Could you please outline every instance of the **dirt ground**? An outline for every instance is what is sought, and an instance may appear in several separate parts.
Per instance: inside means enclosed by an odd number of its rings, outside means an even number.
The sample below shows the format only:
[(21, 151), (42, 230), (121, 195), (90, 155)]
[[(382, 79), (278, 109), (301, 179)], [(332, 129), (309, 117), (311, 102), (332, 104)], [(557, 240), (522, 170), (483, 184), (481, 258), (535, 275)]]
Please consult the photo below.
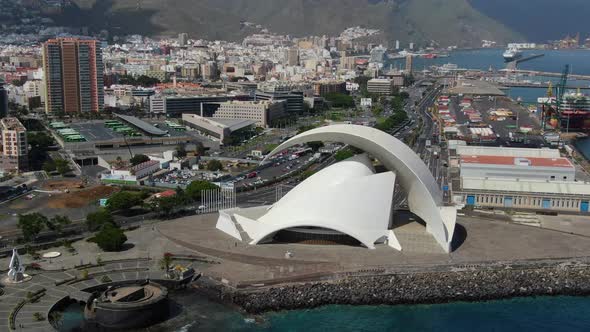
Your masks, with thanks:
[(61, 180), (51, 180), (47, 181), (41, 185), (41, 188), (47, 190), (64, 190), (68, 189), (68, 190), (85, 188), (84, 187), (84, 183), (80, 180), (72, 180), (65, 179)]
[(98, 186), (93, 188), (57, 195), (53, 196), (48, 200), (47, 205), (48, 208), (79, 208), (87, 205), (93, 202), (97, 202), (100, 198), (105, 198), (118, 191), (120, 188), (107, 186)]

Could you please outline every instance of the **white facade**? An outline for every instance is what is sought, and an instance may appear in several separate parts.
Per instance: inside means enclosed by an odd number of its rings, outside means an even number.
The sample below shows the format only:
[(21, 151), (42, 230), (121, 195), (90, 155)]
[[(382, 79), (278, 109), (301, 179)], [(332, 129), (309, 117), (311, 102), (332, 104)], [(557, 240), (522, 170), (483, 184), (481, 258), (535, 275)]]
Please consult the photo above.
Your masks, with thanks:
[(271, 126), (273, 122), (285, 115), (286, 102), (282, 101), (278, 102), (270, 101), (231, 101), (229, 102), (221, 103), (219, 107), (215, 112), (213, 116), (214, 118), (225, 119), (243, 119), (256, 121), (257, 126), (266, 127)]
[[(246, 209), (235, 209), (219, 215), (218, 228), (237, 238), (242, 239), (234, 224), (238, 223), (251, 239), (251, 244), (258, 244), (281, 230), (296, 228), (311, 227), (334, 231), (351, 236), (368, 248), (374, 249), (374, 244), (389, 241), (388, 243), (398, 249), (400, 248), (397, 239), (389, 234), (388, 226), (391, 215), (392, 200), (396, 174), (390, 172), (375, 174), (370, 161), (364, 154), (336, 164), (315, 174), (292, 190), (273, 206), (265, 206)], [(359, 190), (366, 195), (358, 195)], [(331, 197), (327, 201), (324, 197)], [(382, 199), (373, 199), (378, 196)]]
[[(396, 177), (408, 196), (409, 210), (426, 222), (428, 231), (445, 251), (450, 252), (456, 220), (456, 208), (452, 206), (444, 206), (442, 191), (427, 167), (417, 155), (401, 141), (377, 129), (355, 125), (335, 125), (307, 131), (286, 141), (269, 154), (268, 158), (290, 147), (313, 141), (325, 141), (343, 143), (362, 149), (381, 161), (390, 172), (372, 175), (365, 161), (356, 159), (342, 165), (336, 164), (312, 176), (295, 188), (274, 206), (248, 209), (224, 214), (234, 217), (236, 222), (245, 230), (252, 239), (254, 244), (280, 229), (303, 226), (317, 226), (339, 231), (354, 237), (369, 248), (374, 247), (375, 241), (386, 239), (391, 247), (402, 249), (393, 233), (383, 227), (382, 218), (391, 213), (391, 196)], [(218, 228), (229, 227), (234, 220), (224, 220), (220, 217)], [(269, 220), (268, 226), (261, 222), (262, 219)], [(326, 201), (325, 197), (337, 197)], [(290, 217), (293, 213), (297, 218)], [(252, 229), (252, 233), (245, 229)]]

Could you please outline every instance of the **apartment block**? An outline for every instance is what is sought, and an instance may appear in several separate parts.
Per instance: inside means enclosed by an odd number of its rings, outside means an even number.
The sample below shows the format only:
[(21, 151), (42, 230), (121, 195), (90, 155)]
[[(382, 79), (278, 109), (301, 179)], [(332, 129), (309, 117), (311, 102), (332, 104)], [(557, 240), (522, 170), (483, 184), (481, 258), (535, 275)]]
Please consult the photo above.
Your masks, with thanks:
[(104, 91), (102, 51), (97, 40), (70, 38), (49, 39), (43, 46), (43, 62), (45, 77), (45, 105), (46, 113), (63, 112), (67, 114), (86, 112), (101, 112), (104, 104)]

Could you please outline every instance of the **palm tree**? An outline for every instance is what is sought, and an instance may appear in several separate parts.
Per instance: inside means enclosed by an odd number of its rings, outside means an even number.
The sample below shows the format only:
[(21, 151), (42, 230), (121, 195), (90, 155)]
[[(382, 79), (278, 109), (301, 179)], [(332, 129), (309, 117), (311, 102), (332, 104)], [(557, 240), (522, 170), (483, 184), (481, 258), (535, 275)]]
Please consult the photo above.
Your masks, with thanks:
[(164, 254), (161, 260), (160, 258), (159, 265), (160, 263), (160, 268), (164, 270), (167, 277), (169, 277), (169, 272), (171, 264), (172, 264), (173, 256), (171, 253), (164, 253)]

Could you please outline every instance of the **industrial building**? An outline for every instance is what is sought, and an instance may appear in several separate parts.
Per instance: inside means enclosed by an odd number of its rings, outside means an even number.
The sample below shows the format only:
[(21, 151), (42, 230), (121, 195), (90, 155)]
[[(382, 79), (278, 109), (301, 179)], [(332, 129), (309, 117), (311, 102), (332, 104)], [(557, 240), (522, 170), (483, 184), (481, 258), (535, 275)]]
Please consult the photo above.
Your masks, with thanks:
[(206, 95), (184, 96), (174, 95), (170, 96), (162, 95), (154, 95), (150, 97), (150, 112), (153, 114), (164, 114), (168, 117), (180, 118), (185, 113), (198, 114), (202, 116), (211, 116), (217, 109), (220, 103), (226, 102), (232, 100), (248, 100), (250, 97), (246, 95)]
[(204, 117), (194, 114), (182, 114), (182, 120), (184, 124), (199, 131), (201, 134), (215, 138), (222, 142), (227, 142), (228, 138), (231, 137), (236, 140), (240, 140), (247, 135), (252, 132), (256, 125), (256, 121), (243, 119), (222, 119), (218, 118)]
[(450, 151), (451, 161), (451, 167), (457, 167), (459, 172), (454, 175), (451, 181), (454, 201), (463, 205), (485, 208), (520, 209), (527, 210), (560, 212), (589, 212), (590, 196), (590, 184), (576, 179), (576, 168), (569, 159), (560, 156), (559, 150), (551, 149), (538, 149), (470, 146), (453, 144)]

